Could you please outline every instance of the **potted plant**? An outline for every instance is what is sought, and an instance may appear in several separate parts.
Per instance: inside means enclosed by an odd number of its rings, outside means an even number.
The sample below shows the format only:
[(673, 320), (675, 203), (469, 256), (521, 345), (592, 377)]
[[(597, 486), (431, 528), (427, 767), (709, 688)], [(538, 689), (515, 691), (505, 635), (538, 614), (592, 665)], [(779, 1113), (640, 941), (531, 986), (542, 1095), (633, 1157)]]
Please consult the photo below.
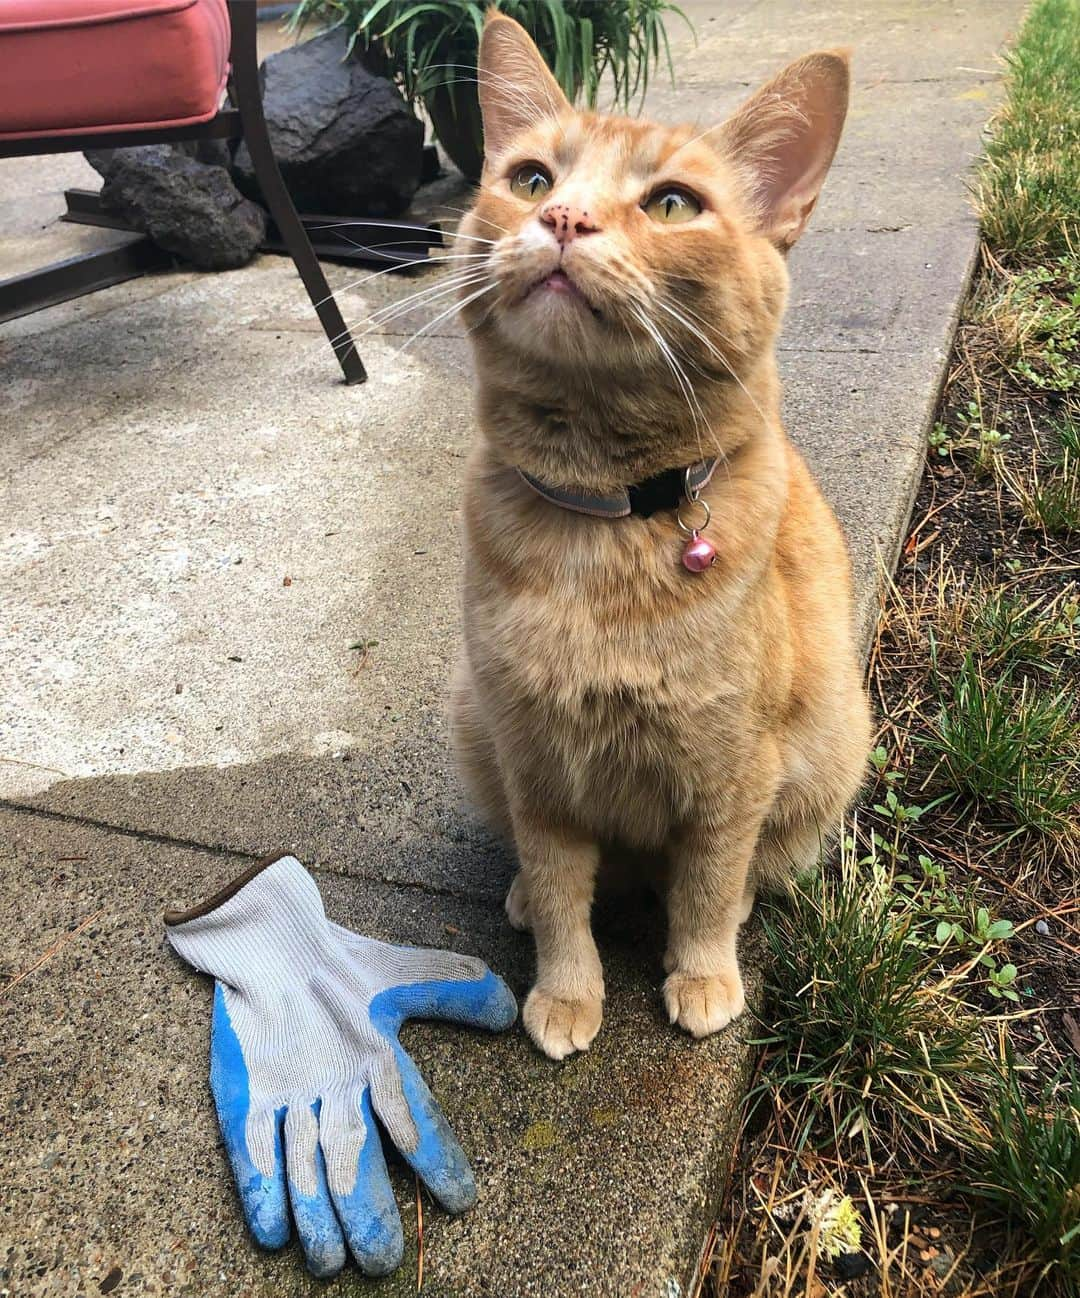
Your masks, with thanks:
[(602, 78), (609, 74), (616, 104), (626, 108), (634, 98), (645, 94), (650, 74), (663, 57), (672, 70), (664, 19), (671, 13), (688, 21), (672, 0), (496, 0), (299, 0), (289, 23), (295, 31), (314, 19), (326, 26), (342, 26), (350, 33), (350, 50), (360, 49), (375, 68), (396, 79), (409, 101), (422, 100), (441, 144), (458, 167), (471, 179), (479, 178), (482, 162), (482, 135), (476, 80), (477, 52), (486, 9), (496, 6), (523, 25), (536, 42), (565, 93), (573, 101), (580, 93), (591, 107), (595, 105)]

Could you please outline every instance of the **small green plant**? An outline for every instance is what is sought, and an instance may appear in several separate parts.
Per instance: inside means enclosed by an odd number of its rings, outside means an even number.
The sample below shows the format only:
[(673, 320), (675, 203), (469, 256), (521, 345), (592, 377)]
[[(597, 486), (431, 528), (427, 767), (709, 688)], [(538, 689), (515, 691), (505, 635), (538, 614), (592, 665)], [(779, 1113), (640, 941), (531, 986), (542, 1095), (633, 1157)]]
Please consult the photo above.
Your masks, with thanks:
[(1073, 589), (1062, 591), (1050, 601), (1041, 596), (1029, 601), (1006, 589), (978, 583), (957, 604), (960, 625), (956, 634), (982, 660), (984, 667), (995, 666), (1040, 665), (1046, 670), (1054, 657), (1069, 658), (1076, 653), (1080, 639), (1080, 604)]
[[(849, 837), (838, 870), (824, 872), (799, 884), (787, 906), (766, 908), (763, 923), (770, 954), (771, 1017), (777, 1028), (767, 1078), (754, 1095), (780, 1089), (798, 1117), (797, 1144), (805, 1144), (817, 1129), (827, 1139), (860, 1138), (870, 1157), (906, 1129), (916, 1141), (925, 1141), (927, 1126), (955, 1142), (964, 1143), (973, 1131), (967, 1096), (987, 1067), (976, 1020), (939, 975), (940, 951), (911, 936), (927, 925), (924, 895), (898, 886), (894, 871), (883, 865), (875, 850), (860, 860)], [(923, 869), (933, 878), (932, 861)]]
[(1028, 1103), (1014, 1060), (1010, 1057), (993, 1085), (989, 1110), (989, 1141), (974, 1164), (975, 1176), (966, 1191), (990, 1203), (1029, 1237), (1042, 1265), (1042, 1277), (1057, 1283), (1059, 1292), (1074, 1296), (1080, 1293), (1080, 1077), (1074, 1064), (1047, 1081), (1034, 1104)]
[(1046, 471), (1033, 462), (1030, 476), (1024, 477), (1012, 472), (1005, 474), (1005, 480), (1018, 501), (1028, 524), (1054, 535), (1067, 535), (1080, 530), (1080, 459), (1065, 449), (1058, 463)]
[(874, 810), (883, 817), (892, 821), (898, 825), (905, 825), (915, 822), (922, 816), (924, 808), (920, 806), (908, 805), (902, 803), (895, 789), (891, 788), (887, 791), (884, 804), (874, 804)]
[(976, 304), (976, 318), (992, 326), (1003, 347), (1006, 368), (1027, 387), (1067, 394), (1080, 388), (1080, 254), (1069, 254), (1047, 264), (1027, 268), (992, 281), (993, 289)]
[(943, 458), (951, 455), (954, 448), (954, 444), (948, 430), (948, 426), (944, 422), (936, 421), (931, 428), (928, 439), (930, 448)]
[(1051, 693), (1026, 678), (1017, 681), (1008, 669), (989, 676), (976, 656), (968, 651), (953, 678), (945, 679), (935, 672), (939, 694), (939, 710), (923, 742), (939, 756), (939, 770), (950, 787), (1020, 829), (1058, 837), (1071, 852), (1077, 848), (1077, 813), (1080, 808), (1080, 721), (1074, 692), (1067, 686)]
[(987, 907), (979, 907), (970, 930), (965, 929), (961, 923), (943, 920), (938, 922), (935, 932), (935, 941), (944, 949), (951, 941), (960, 946), (966, 946), (978, 949), (991, 942), (1007, 939), (1013, 935), (1013, 924), (1005, 919), (991, 920)]
[[(1017, 967), (1011, 963), (1007, 963), (999, 968), (995, 966), (989, 969), (988, 978), (988, 990), (993, 997), (1007, 999), (1015, 1003), (1019, 1001), (1019, 996), (1012, 986), (1017, 976)], [(984, 957), (985, 960), (993, 957)]]
[(521, 23), (532, 36), (560, 85), (571, 101), (580, 93), (590, 106), (595, 106), (602, 80), (609, 76), (616, 103), (624, 107), (647, 90), (650, 74), (663, 59), (672, 71), (665, 21), (671, 15), (690, 22), (672, 0), (487, 0), (299, 0), (289, 22), (294, 31), (315, 20), (327, 26), (342, 26), (349, 34), (350, 48), (359, 47), (383, 72), (397, 79), (410, 102), (423, 98), (443, 144), (471, 178), (479, 175), (482, 150), (476, 83), (478, 46), (486, 12), (495, 7)]
[(1000, 465), (1001, 452), (1011, 436), (986, 423), (981, 401), (970, 400), (954, 416), (956, 431), (951, 433), (948, 425), (939, 421), (934, 424), (929, 436), (930, 447), (940, 457), (954, 458), (959, 456), (969, 460), (979, 473), (995, 473)]

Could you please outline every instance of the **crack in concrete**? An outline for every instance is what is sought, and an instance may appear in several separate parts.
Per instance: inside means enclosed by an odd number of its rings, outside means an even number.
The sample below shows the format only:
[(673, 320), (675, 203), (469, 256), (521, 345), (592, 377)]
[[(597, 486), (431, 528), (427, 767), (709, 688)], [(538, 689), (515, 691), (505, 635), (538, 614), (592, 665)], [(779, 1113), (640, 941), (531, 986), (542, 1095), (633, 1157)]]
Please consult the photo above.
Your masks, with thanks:
[[(196, 840), (139, 829), (46, 808), (34, 807), (0, 798), (0, 811), (84, 827), (155, 845), (194, 851), (215, 856), (234, 858), (244, 863), (262, 860), (268, 853), (251, 851), (222, 844), (215, 845)], [(312, 874), (345, 879), (439, 897), (446, 897), (473, 904), (489, 905), (500, 900), (500, 892), (463, 892), (415, 880), (400, 879), (376, 874), (356, 873), (323, 865), (304, 863)]]

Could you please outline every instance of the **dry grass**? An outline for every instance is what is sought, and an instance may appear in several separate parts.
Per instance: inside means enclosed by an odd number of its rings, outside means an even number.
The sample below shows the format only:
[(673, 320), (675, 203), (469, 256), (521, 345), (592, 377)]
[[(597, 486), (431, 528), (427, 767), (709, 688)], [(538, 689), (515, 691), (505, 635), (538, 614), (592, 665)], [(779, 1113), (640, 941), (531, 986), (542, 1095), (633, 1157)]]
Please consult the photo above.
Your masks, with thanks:
[(994, 579), (977, 563), (963, 570), (940, 543), (889, 581), (873, 653), (871, 678), (890, 748), (904, 758), (914, 798), (936, 801), (938, 834), (948, 839), (961, 830), (970, 855), (992, 860), (1011, 846), (1018, 854), (1016, 882), (1058, 871), (1075, 883), (1080, 873), (1080, 699), (1076, 687), (1080, 630), (1080, 596), (1075, 579), (1051, 556)]

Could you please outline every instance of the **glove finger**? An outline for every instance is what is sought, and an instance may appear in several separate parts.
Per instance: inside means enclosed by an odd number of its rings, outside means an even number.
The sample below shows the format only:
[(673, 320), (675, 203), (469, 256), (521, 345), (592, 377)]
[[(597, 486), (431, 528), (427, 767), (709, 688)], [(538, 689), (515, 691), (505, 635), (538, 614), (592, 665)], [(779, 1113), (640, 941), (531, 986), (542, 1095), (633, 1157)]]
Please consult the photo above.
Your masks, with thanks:
[(473, 1206), (476, 1200), (476, 1185), (469, 1162), (415, 1065), (397, 1042), (392, 1041), (392, 1051), (373, 1067), (371, 1079), (371, 1096), (374, 1109), (398, 1149), (442, 1206), (452, 1213), (460, 1213)]
[(286, 1196), (280, 1122), (281, 1115), (266, 1107), (252, 1114), (248, 1072), (239, 1041), (230, 1019), (222, 984), (216, 986), (212, 1024), (210, 1080), (221, 1131), (239, 1193), (246, 1222), (257, 1243), (266, 1248), (277, 1249), (287, 1243), (290, 1233)]
[[(419, 1018), (441, 1019), (497, 1031), (507, 1029), (517, 1016), (516, 1000), (507, 985), (480, 962), (476, 962), (483, 973), (479, 976), (466, 979), (458, 977), (439, 978), (418, 963), (401, 974), (403, 981), (379, 993), (371, 1002), (370, 1015), (376, 1027), (393, 1037), (404, 1020)], [(420, 952), (421, 955), (447, 954)]]
[(335, 1275), (342, 1269), (346, 1260), (345, 1241), (331, 1201), (323, 1155), (319, 1143), (319, 1102), (311, 1105), (302, 1102), (290, 1106), (284, 1124), (285, 1151), (290, 1203), (308, 1269), (315, 1276), (323, 1278)]
[(516, 1001), (506, 984), (480, 959), (448, 950), (399, 946), (362, 937), (334, 923), (331, 928), (348, 949), (369, 959), (372, 951), (379, 951), (391, 986), (380, 997), (387, 1023), (420, 1017), (443, 1019), (499, 1031), (511, 1026), (517, 1015)]
[(328, 1097), (324, 1100), (320, 1117), (320, 1138), (326, 1162), (330, 1193), (349, 1247), (366, 1276), (383, 1276), (396, 1269), (403, 1257), (402, 1227), (388, 1174), (380, 1136), (375, 1121), (369, 1090), (365, 1087), (361, 1097)]

